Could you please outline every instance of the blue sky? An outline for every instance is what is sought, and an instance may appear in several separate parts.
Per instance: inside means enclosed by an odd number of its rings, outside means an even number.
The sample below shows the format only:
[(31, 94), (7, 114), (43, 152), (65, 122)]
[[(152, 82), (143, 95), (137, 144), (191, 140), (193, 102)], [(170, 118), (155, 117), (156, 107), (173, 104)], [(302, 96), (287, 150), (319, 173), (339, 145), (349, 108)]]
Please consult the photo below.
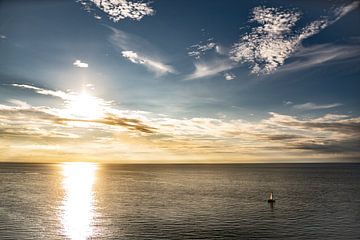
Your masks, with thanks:
[[(357, 26), (360, 21), (360, 1), (195, 1), (157, 0), (150, 2), (120, 0), (18, 1), (0, 1), (0, 89), (1, 131), (3, 144), (8, 150), (0, 156), (4, 161), (19, 161), (28, 159), (27, 151), (36, 160), (100, 160), (105, 153), (107, 159), (123, 161), (202, 161), (206, 162), (279, 161), (334, 161), (356, 160), (359, 156), (358, 147), (359, 114), (360, 31)], [(69, 149), (74, 137), (79, 147), (79, 152)], [(104, 149), (99, 155), (92, 154), (93, 148)], [(106, 150), (103, 145), (109, 143), (113, 148)], [(42, 121), (41, 125), (33, 126), (34, 121)], [(124, 119), (131, 119), (131, 127)]]

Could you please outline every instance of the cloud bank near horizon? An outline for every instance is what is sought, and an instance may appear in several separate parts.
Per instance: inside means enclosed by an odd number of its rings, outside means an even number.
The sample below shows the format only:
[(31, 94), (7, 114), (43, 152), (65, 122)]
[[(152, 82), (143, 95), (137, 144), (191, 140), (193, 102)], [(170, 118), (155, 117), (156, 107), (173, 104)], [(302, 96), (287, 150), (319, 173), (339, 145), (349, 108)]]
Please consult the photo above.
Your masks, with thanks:
[[(50, 153), (55, 156), (65, 154), (70, 157), (69, 149), (73, 149), (73, 142), (82, 149), (89, 145), (96, 146), (97, 151), (103, 153), (101, 149), (106, 149), (107, 154), (115, 158), (120, 155), (117, 149), (128, 148), (122, 153), (137, 155), (140, 146), (143, 155), (146, 152), (155, 158), (156, 154), (165, 153), (164, 156), (196, 157), (201, 159), (214, 158), (221, 155), (228, 156), (233, 160), (241, 161), (267, 158), (274, 159), (281, 156), (290, 158), (301, 156), (304, 160), (315, 156), (319, 159), (360, 157), (359, 142), (360, 118), (336, 114), (327, 114), (319, 117), (303, 119), (293, 116), (270, 112), (268, 117), (255, 122), (250, 122), (243, 119), (202, 118), (174, 118), (160, 114), (142, 112), (131, 110), (120, 110), (113, 106), (110, 101), (100, 99), (96, 100), (103, 103), (100, 110), (105, 113), (99, 117), (93, 118), (82, 118), (75, 115), (67, 115), (67, 101), (76, 101), (79, 93), (48, 89), (22, 84), (12, 84), (12, 86), (45, 96), (54, 97), (64, 100), (64, 107), (35, 106), (17, 99), (10, 99), (7, 104), (0, 105), (0, 132), (3, 137), (1, 141), (4, 146), (13, 145), (15, 138), (18, 148), (26, 148), (30, 144), (35, 153), (37, 143), (41, 152), (46, 142), (52, 142), (58, 146), (55, 152)], [(5, 159), (9, 157), (4, 152), (1, 157)], [(94, 152), (94, 157), (100, 155)], [(110, 145), (113, 149), (108, 151)], [(46, 150), (49, 155), (51, 150)], [(325, 108), (334, 107), (329, 105)], [(321, 106), (314, 104), (310, 106)]]

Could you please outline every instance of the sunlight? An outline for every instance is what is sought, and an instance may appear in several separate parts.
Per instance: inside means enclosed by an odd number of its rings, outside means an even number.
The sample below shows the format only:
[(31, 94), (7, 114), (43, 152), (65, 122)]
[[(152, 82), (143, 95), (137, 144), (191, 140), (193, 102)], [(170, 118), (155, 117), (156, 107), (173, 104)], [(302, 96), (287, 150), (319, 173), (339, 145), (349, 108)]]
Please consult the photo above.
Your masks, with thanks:
[(62, 221), (65, 233), (70, 239), (77, 240), (86, 239), (92, 235), (92, 224), (94, 212), (93, 201), (93, 192), (92, 188), (95, 180), (95, 175), (97, 167), (96, 164), (88, 163), (63, 163), (62, 165), (63, 175), (63, 185), (65, 192), (65, 197), (63, 203), (63, 208)]
[(96, 97), (90, 95), (85, 91), (81, 92), (83, 93), (73, 96), (70, 100), (66, 102), (66, 107), (64, 110), (64, 114), (68, 116), (69, 117), (73, 117), (85, 119), (96, 119), (101, 118), (104, 114), (103, 106), (104, 104), (102, 100)]

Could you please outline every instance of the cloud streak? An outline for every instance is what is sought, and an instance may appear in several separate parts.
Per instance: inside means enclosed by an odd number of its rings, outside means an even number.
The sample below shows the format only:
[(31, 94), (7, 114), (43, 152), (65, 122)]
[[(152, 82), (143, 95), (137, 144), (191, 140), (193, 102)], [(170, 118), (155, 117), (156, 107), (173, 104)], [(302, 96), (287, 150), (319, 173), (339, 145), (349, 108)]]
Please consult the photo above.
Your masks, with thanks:
[(327, 104), (321, 105), (309, 102), (307, 103), (294, 105), (292, 106), (296, 109), (303, 110), (315, 110), (328, 109), (338, 107), (343, 105), (340, 103)]
[(132, 62), (132, 63), (139, 64), (146, 66), (149, 70), (160, 76), (169, 73), (176, 73), (176, 72), (172, 66), (147, 58), (148, 57), (138, 55), (136, 52), (132, 51), (122, 51), (122, 56)]
[(235, 66), (232, 62), (226, 59), (220, 59), (222, 60), (218, 60), (211, 62), (199, 62), (195, 63), (195, 71), (187, 76), (184, 80), (192, 80), (204, 78), (216, 75), (223, 72), (234, 68)]
[(340, 61), (345, 61), (349, 60), (358, 59), (360, 55), (360, 47), (359, 43), (352, 43), (347, 45), (341, 44), (320, 44), (309, 47), (300, 47), (297, 51), (292, 57), (292, 61), (284, 65), (278, 69), (278, 72), (297, 71), (304, 69), (317, 67), (320, 65), (329, 64)]
[(12, 86), (24, 89), (28, 89), (34, 91), (39, 94), (44, 95), (55, 97), (57, 97), (65, 100), (69, 100), (71, 95), (68, 93), (58, 90), (52, 90), (36, 87), (31, 85), (23, 84), (17, 84), (11, 84), (11, 86)]
[[(110, 43), (118, 50), (125, 59), (127, 59), (133, 63), (143, 65), (149, 70), (153, 72), (158, 76), (171, 73), (174, 74), (178, 72), (170, 65), (163, 62), (165, 62), (162, 58), (158, 56), (158, 52), (150, 43), (143, 39), (139, 37), (111, 27), (108, 27), (112, 30), (112, 34), (109, 39)], [(146, 53), (150, 51), (152, 53)]]

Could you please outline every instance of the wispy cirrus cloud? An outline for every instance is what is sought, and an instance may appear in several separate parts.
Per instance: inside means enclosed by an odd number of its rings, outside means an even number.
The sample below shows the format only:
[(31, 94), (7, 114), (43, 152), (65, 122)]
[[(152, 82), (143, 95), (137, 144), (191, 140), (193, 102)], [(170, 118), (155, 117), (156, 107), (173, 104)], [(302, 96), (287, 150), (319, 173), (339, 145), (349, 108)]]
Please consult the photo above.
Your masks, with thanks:
[(136, 64), (140, 64), (145, 66), (151, 71), (160, 76), (161, 75), (169, 73), (176, 73), (176, 72), (172, 66), (164, 64), (164, 63), (154, 60), (150, 59), (147, 57), (138, 55), (136, 52), (132, 51), (122, 51), (122, 56), (127, 59)]
[(72, 94), (62, 91), (58, 90), (54, 90), (46, 89), (30, 85), (24, 84), (17, 84), (15, 83), (10, 85), (12, 86), (25, 89), (29, 89), (36, 92), (37, 93), (42, 95), (46, 95), (60, 98), (64, 100), (69, 100), (71, 95)]
[(195, 66), (195, 71), (187, 76), (184, 80), (191, 80), (203, 78), (216, 75), (223, 72), (234, 68), (235, 66), (232, 62), (227, 59), (220, 59), (210, 62), (197, 62), (193, 65)]
[(326, 104), (317, 104), (309, 102), (308, 103), (293, 105), (293, 108), (301, 110), (313, 110), (328, 109), (338, 107), (344, 105), (340, 103)]
[(188, 48), (188, 55), (195, 58), (196, 59), (200, 59), (200, 57), (204, 55), (207, 51), (213, 50), (218, 51), (216, 50), (221, 48), (217, 46), (217, 45), (213, 40), (213, 38), (210, 38), (205, 41), (201, 41), (200, 43), (196, 44), (193, 45)]
[(334, 20), (335, 21), (337, 21), (343, 17), (350, 12), (354, 10), (360, 6), (360, 1), (356, 0), (351, 3), (346, 5), (342, 5), (341, 7), (335, 9), (335, 13), (336, 17)]
[(294, 53), (292, 57), (292, 61), (278, 68), (278, 72), (296, 71), (308, 68), (312, 68), (321, 65), (334, 63), (335, 62), (351, 60), (360, 58), (360, 44), (357, 42), (347, 44), (319, 44), (309, 47), (299, 47), (296, 53)]
[(137, 36), (123, 31), (115, 28), (109, 27), (112, 31), (109, 40), (112, 45), (121, 53), (122, 57), (127, 59), (133, 63), (143, 65), (149, 70), (153, 72), (158, 76), (170, 73), (177, 73), (174, 67), (166, 63), (164, 59), (160, 55), (158, 50), (147, 41)]
[(238, 43), (234, 44), (230, 54), (231, 59), (237, 62), (246, 63), (250, 65), (251, 72), (257, 74), (268, 74), (274, 72), (278, 67), (283, 65), (288, 58), (301, 46), (302, 41), (318, 33), (323, 29), (334, 23), (347, 14), (359, 6), (359, 2), (358, 1), (336, 8), (329, 16), (323, 17), (310, 23), (299, 30), (295, 30), (296, 24), (300, 20), (301, 12), (294, 10), (286, 10), (279, 8), (268, 8), (263, 6), (254, 8), (250, 22), (258, 24), (258, 26), (252, 28), (250, 32), (242, 35)]
[[(115, 22), (128, 18), (134, 20), (140, 20), (146, 16), (153, 15), (155, 11), (150, 5), (149, 3), (144, 2), (140, 1), (118, 0), (78, 0), (84, 7), (86, 11), (90, 12), (93, 10), (92, 7), (94, 5), (102, 11), (107, 14), (110, 19)], [(97, 15), (93, 16), (98, 19), (102, 17)]]
[[(236, 67), (234, 63), (230, 60), (229, 60), (227, 56), (228, 52), (225, 48), (214, 41), (214, 38), (209, 38), (203, 41), (202, 41), (187, 48), (188, 52), (187, 51), (188, 56), (193, 57), (198, 61), (193, 62), (195, 68), (194, 72), (185, 77), (185, 80), (189, 80), (210, 77), (221, 73), (232, 68)], [(229, 73), (225, 73), (223, 77), (227, 80), (233, 80), (235, 75)], [(208, 54), (211, 52), (216, 54), (212, 56), (210, 61)]]

